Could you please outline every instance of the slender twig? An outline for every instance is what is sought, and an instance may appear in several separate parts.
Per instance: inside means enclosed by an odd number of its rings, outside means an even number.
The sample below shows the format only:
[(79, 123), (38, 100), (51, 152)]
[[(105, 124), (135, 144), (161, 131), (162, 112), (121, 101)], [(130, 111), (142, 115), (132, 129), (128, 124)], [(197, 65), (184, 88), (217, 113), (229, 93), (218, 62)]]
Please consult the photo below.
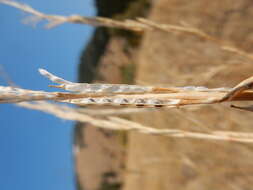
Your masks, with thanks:
[(0, 0), (0, 4), (1, 3), (14, 7), (32, 15), (36, 17), (29, 17), (31, 18), (25, 21), (31, 21), (31, 22), (43, 20), (47, 20), (48, 22), (47, 26), (45, 27), (50, 28), (66, 23), (71, 23), (86, 24), (94, 26), (104, 26), (109, 27), (120, 28), (134, 31), (139, 32), (143, 31), (146, 26), (142, 24), (135, 21), (125, 20), (127, 21), (119, 21), (107, 18), (101, 17), (88, 17), (76, 15), (67, 16), (55, 15), (48, 15), (36, 10), (30, 6), (25, 4), (10, 0)]
[(121, 21), (103, 17), (88, 17), (77, 15), (66, 16), (58, 15), (49, 15), (41, 12), (31, 7), (31, 6), (14, 1), (10, 0), (0, 0), (0, 4), (1, 3), (14, 7), (30, 14), (34, 16), (26, 18), (26, 22), (34, 22), (42, 20), (48, 20), (47, 28), (51, 28), (65, 23), (70, 23), (85, 24), (95, 26), (101, 26), (117, 28), (121, 29), (130, 30), (136, 32), (143, 32), (153, 30), (158, 30), (171, 33), (172, 32), (179, 32), (185, 34), (193, 35), (212, 42), (218, 45), (222, 50), (237, 54), (244, 57), (249, 58), (247, 59), (253, 60), (253, 55), (237, 47), (229, 42), (222, 40), (212, 36), (201, 30), (193, 27), (172, 25), (166, 24), (157, 23), (143, 18), (138, 18), (135, 20), (129, 20)]
[(96, 127), (113, 130), (133, 131), (146, 134), (152, 135), (156, 135), (169, 137), (182, 138), (201, 139), (205, 140), (228, 141), (240, 142), (249, 143), (253, 143), (253, 133), (247, 133), (224, 131), (214, 131), (207, 133), (199, 132), (182, 130), (176, 129), (158, 129), (151, 127), (142, 125), (142, 124), (116, 117), (107, 117), (103, 119), (98, 117), (91, 116), (80, 112), (76, 109), (65, 106), (44, 102), (29, 103), (23, 102), (16, 105), (23, 107), (34, 110), (38, 110), (55, 115), (57, 117), (68, 120), (72, 120), (89, 123)]
[(211, 104), (235, 101), (253, 101), (253, 92), (251, 88), (253, 84), (253, 77), (246, 79), (233, 88), (219, 88), (209, 89), (205, 87), (188, 86), (184, 87), (166, 87), (144, 86), (137, 85), (115, 84), (98, 84), (78, 83), (74, 83), (66, 80), (54, 75), (43, 69), (39, 69), (40, 73), (53, 82), (60, 84), (61, 85), (49, 85), (52, 87), (61, 88), (70, 92), (53, 92), (35, 91), (12, 87), (6, 87), (0, 86), (0, 103), (9, 103), (29, 101), (48, 100), (52, 100), (60, 102), (65, 102), (80, 105), (111, 105), (124, 106), (122, 105), (145, 107), (178, 107), (187, 105), (206, 104)]

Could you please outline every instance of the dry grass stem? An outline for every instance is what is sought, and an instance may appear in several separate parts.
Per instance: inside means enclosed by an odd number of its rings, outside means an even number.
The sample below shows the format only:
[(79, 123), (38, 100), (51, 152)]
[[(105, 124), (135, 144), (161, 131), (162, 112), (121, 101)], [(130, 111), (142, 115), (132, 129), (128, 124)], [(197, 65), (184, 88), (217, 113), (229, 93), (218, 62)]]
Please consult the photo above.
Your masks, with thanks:
[(35, 23), (41, 20), (48, 20), (47, 28), (51, 28), (65, 23), (69, 23), (86, 24), (94, 26), (101, 26), (117, 28), (134, 31), (135, 32), (144, 32), (148, 30), (159, 30), (171, 33), (172, 32), (180, 32), (180, 33), (193, 35), (212, 42), (218, 45), (222, 50), (237, 54), (241, 56), (245, 57), (253, 61), (253, 55), (241, 49), (230, 43), (214, 37), (197, 28), (186, 26), (181, 26), (165, 24), (158, 23), (142, 18), (138, 18), (135, 20), (129, 20), (121, 21), (103, 17), (88, 17), (77, 15), (66, 16), (56, 15), (49, 15), (36, 10), (30, 6), (25, 4), (10, 0), (0, 0), (0, 4), (1, 3), (14, 7), (34, 16), (26, 18), (25, 22)]
[(231, 101), (253, 101), (253, 91), (251, 90), (253, 83), (253, 77), (247, 79), (243, 81), (234, 88), (219, 88), (209, 89), (205, 87), (188, 86), (186, 87), (166, 87), (144, 86), (137, 85), (115, 84), (98, 84), (78, 83), (74, 83), (66, 80), (54, 75), (43, 69), (39, 69), (40, 73), (51, 81), (60, 84), (58, 85), (51, 85), (51, 87), (61, 88), (70, 92), (50, 92), (26, 90), (24, 89), (13, 87), (6, 87), (0, 86), (0, 103), (9, 103), (29, 101), (48, 100), (53, 100), (59, 102), (65, 102), (78, 105), (113, 105), (122, 106), (127, 105), (127, 106), (150, 107), (178, 107), (188, 105), (212, 104)]
[(44, 112), (49, 113), (63, 119), (72, 120), (89, 123), (96, 127), (113, 130), (133, 131), (145, 134), (154, 135), (164, 136), (168, 137), (187, 138), (209, 140), (230, 141), (248, 143), (253, 143), (253, 133), (247, 133), (223, 131), (215, 131), (207, 133), (190, 131), (174, 129), (157, 129), (124, 119), (116, 117), (107, 117), (103, 118), (91, 116), (90, 115), (79, 112), (78, 109), (72, 108), (66, 106), (54, 104), (46, 102), (39, 102), (31, 103), (23, 102), (16, 105), (30, 109), (43, 111)]
[(30, 6), (25, 4), (10, 0), (0, 0), (0, 3), (2, 3), (16, 8), (21, 10), (34, 16), (35, 17), (30, 17), (24, 21), (29, 22), (33, 22), (43, 20), (47, 20), (48, 22), (47, 26), (45, 27), (50, 28), (66, 23), (71, 23), (86, 24), (94, 26), (104, 26), (109, 27), (120, 28), (134, 31), (138, 32), (142, 32), (146, 26), (142, 24), (135, 21), (125, 20), (127, 21), (119, 21), (101, 17), (87, 17), (76, 15), (67, 16), (53, 15), (48, 15), (36, 10)]

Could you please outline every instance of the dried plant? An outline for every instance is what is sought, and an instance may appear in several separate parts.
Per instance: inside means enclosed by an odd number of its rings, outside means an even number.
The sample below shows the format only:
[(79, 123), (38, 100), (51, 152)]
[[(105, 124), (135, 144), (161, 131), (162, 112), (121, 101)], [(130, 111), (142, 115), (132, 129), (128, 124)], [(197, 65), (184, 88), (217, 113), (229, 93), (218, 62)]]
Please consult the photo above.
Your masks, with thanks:
[(80, 110), (61, 105), (44, 102), (29, 103), (23, 102), (16, 105), (30, 109), (37, 110), (52, 114), (58, 117), (63, 119), (79, 121), (88, 123), (100, 128), (114, 130), (133, 131), (146, 134), (180, 138), (188, 138), (209, 140), (232, 141), (236, 142), (253, 143), (253, 133), (245, 133), (225, 131), (214, 131), (207, 133), (192, 131), (181, 130), (175, 129), (157, 129), (124, 119), (116, 117), (109, 116), (105, 118), (96, 117), (91, 115), (80, 112)]
[[(210, 104), (215, 104), (224, 102), (241, 101), (253, 101), (253, 91), (251, 90), (253, 83), (253, 77), (246, 79), (233, 88), (221, 88), (209, 89), (205, 87), (197, 87), (193, 86), (183, 87), (161, 87), (118, 84), (98, 84), (74, 83), (63, 79), (54, 75), (43, 69), (39, 69), (40, 73), (58, 85), (50, 85), (52, 87), (64, 89), (69, 92), (49, 92), (28, 90), (16, 87), (8, 87), (0, 86), (0, 103), (17, 103), (16, 105), (31, 109), (43, 111), (64, 119), (86, 122), (98, 127), (113, 130), (118, 130), (133, 131), (153, 135), (159, 135), (173, 137), (213, 140), (233, 141), (251, 143), (253, 142), (253, 133), (246, 133), (222, 131), (211, 131), (205, 132), (180, 130), (176, 129), (157, 129), (124, 119), (108, 116), (108, 115), (136, 113), (143, 111), (148, 111), (147, 107), (156, 107), (177, 108), (183, 106)], [(0, 3), (6, 4), (33, 15), (25, 20), (28, 22), (36, 22), (44, 19), (48, 21), (46, 27), (51, 28), (68, 22), (70, 23), (87, 24), (95, 26), (102, 26), (119, 28), (141, 33), (150, 30), (160, 30), (166, 32), (179, 32), (196, 36), (214, 43), (223, 50), (238, 54), (253, 61), (253, 55), (252, 55), (229, 43), (218, 39), (198, 29), (192, 27), (163, 24), (157, 23), (141, 18), (134, 20), (119, 21), (101, 17), (85, 17), (77, 15), (68, 16), (48, 15), (38, 11), (27, 5), (9, 0), (0, 0)], [(97, 110), (78, 108), (71, 108), (67, 106), (45, 102), (41, 102), (41, 100), (50, 100), (78, 105), (97, 105), (129, 106), (146, 107), (142, 109), (131, 108)], [(253, 111), (252, 107), (241, 107), (232, 105), (232, 107), (249, 111)], [(37, 101), (30, 103), (27, 101)]]
[(28, 101), (49, 100), (53, 100), (59, 102), (64, 102), (79, 105), (111, 105), (122, 106), (126, 105), (130, 106), (147, 107), (177, 107), (189, 105), (213, 104), (231, 101), (248, 101), (253, 100), (253, 91), (251, 90), (253, 83), (253, 77), (248, 78), (233, 88), (219, 88), (209, 89), (205, 87), (192, 86), (182, 87), (165, 87), (143, 86), (137, 85), (115, 84), (98, 84), (78, 83), (74, 83), (66, 80), (54, 75), (43, 69), (39, 69), (39, 72), (53, 82), (60, 85), (49, 85), (52, 87), (63, 89), (70, 92), (48, 92), (27, 90), (15, 87), (6, 87), (0, 86), (0, 103), (10, 103)]
[[(205, 104), (219, 103), (227, 101), (234, 101), (253, 100), (253, 91), (249, 90), (253, 84), (253, 78), (247, 79), (233, 88), (222, 88), (210, 89), (203, 87), (173, 87), (167, 88), (163, 87), (148, 87), (136, 85), (104, 84), (73, 83), (54, 75), (43, 69), (39, 69), (40, 73), (44, 76), (48, 78), (53, 82), (61, 84), (57, 86), (50, 85), (52, 87), (61, 88), (70, 92), (66, 93), (62, 92), (48, 92), (27, 90), (15, 87), (0, 87), (0, 103), (19, 103), (15, 105), (31, 109), (43, 111), (64, 119), (89, 123), (97, 127), (113, 130), (133, 131), (153, 135), (159, 135), (173, 137), (229, 141), (253, 143), (253, 134), (249, 133), (232, 132), (224, 131), (209, 131), (201, 132), (172, 129), (157, 129), (150, 127), (141, 125), (141, 124), (116, 117), (108, 116), (114, 114), (126, 114), (139, 112), (135, 109), (128, 108), (122, 109), (100, 110), (96, 110), (80, 108), (72, 108), (67, 106), (41, 101), (42, 100), (53, 100), (59, 102), (66, 102), (79, 105), (123, 105), (146, 106), (150, 107), (154, 106), (159, 107), (163, 106), (170, 107), (179, 107), (184, 105)], [(38, 101), (31, 103), (25, 101)], [(240, 108), (248, 110), (248, 108)], [(146, 111), (149, 109), (143, 109)]]
[(158, 30), (170, 33), (173, 32), (179, 32), (185, 34), (193, 35), (212, 42), (218, 45), (222, 50), (240, 55), (249, 59), (249, 60), (253, 60), (253, 55), (237, 47), (229, 42), (216, 38), (199, 29), (193, 27), (172, 25), (158, 23), (142, 18), (138, 18), (135, 20), (129, 20), (121, 21), (103, 17), (88, 17), (77, 15), (66, 16), (56, 15), (49, 15), (36, 10), (30, 6), (25, 4), (10, 0), (0, 0), (0, 4), (1, 3), (14, 7), (32, 15), (33, 16), (27, 17), (24, 21), (27, 23), (35, 23), (41, 20), (48, 20), (47, 28), (51, 28), (66, 23), (86, 24), (94, 26), (101, 26), (117, 28), (134, 31), (134, 32), (138, 32), (142, 33), (148, 30)]

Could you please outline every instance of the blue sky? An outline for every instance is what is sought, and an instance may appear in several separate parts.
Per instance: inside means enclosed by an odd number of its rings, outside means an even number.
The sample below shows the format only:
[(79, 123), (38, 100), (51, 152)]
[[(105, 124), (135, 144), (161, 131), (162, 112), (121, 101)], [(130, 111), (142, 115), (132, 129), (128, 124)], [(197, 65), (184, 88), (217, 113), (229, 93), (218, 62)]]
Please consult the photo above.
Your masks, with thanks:
[[(73, 122), (62, 120), (40, 112), (28, 110), (11, 105), (0, 105), (0, 190), (65, 190), (71, 190), (75, 189), (74, 160), (72, 153), (72, 146)], [(79, 62), (79, 56), (86, 43), (89, 39), (92, 31), (92, 27), (81, 25), (66, 24), (49, 30), (43, 28), (43, 24), (39, 24), (35, 27), (25, 25), (20, 21), (27, 15), (20, 11), (5, 5), (0, 4), (0, 63), (11, 78), (16, 84), (24, 88), (39, 90), (49, 90), (48, 85), (49, 81), (39, 75), (37, 71), (38, 68), (44, 68), (52, 72), (69, 80), (76, 81), (77, 77), (77, 66)], [(26, 3), (43, 12), (51, 14), (60, 14), (64, 15), (79, 14), (87, 16), (94, 15), (93, 0), (56, 0), (52, 1), (46, 0), (42, 1), (34, 0), (24, 0), (21, 2)], [(6, 85), (5, 81), (0, 78), (0, 85)]]

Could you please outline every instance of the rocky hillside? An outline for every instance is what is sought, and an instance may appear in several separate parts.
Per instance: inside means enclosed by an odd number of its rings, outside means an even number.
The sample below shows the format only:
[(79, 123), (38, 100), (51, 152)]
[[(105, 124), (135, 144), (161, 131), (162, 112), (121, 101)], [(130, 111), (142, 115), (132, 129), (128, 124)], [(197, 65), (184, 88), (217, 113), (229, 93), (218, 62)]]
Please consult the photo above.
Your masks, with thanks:
[[(128, 134), (114, 133), (92, 128), (83, 124), (78, 124), (76, 128), (76, 156), (77, 176), (79, 189), (114, 189), (135, 190), (139, 189), (180, 190), (246, 189), (252, 189), (253, 181), (252, 172), (253, 146), (249, 145), (229, 142), (182, 139), (178, 139), (132, 133)], [(150, 31), (141, 36), (129, 32), (111, 29), (97, 28), (93, 36), (82, 55), (79, 71), (79, 78), (81, 82), (104, 81), (111, 83), (125, 83), (140, 82), (144, 84), (167, 84), (172, 86), (191, 85), (200, 85), (215, 87), (221, 84), (225, 86), (232, 86), (252, 75), (253, 68), (249, 60), (240, 56), (223, 51), (216, 44), (191, 35), (176, 33), (169, 33), (158, 31)], [(197, 0), (193, 1), (183, 0), (164, 0), (154, 1), (140, 0), (124, 1), (110, 0), (97, 0), (98, 15), (121, 19), (143, 16), (160, 23), (192, 26), (200, 29), (217, 38), (227, 41), (248, 52), (253, 52), (253, 46), (251, 45), (253, 28), (252, 22), (253, 10), (253, 2), (249, 0), (217, 0), (209, 1)], [(171, 128), (201, 131), (221, 130), (247, 132), (252, 131), (251, 113), (242, 112), (218, 105), (151, 112), (131, 117), (135, 120), (146, 125), (161, 128)]]

